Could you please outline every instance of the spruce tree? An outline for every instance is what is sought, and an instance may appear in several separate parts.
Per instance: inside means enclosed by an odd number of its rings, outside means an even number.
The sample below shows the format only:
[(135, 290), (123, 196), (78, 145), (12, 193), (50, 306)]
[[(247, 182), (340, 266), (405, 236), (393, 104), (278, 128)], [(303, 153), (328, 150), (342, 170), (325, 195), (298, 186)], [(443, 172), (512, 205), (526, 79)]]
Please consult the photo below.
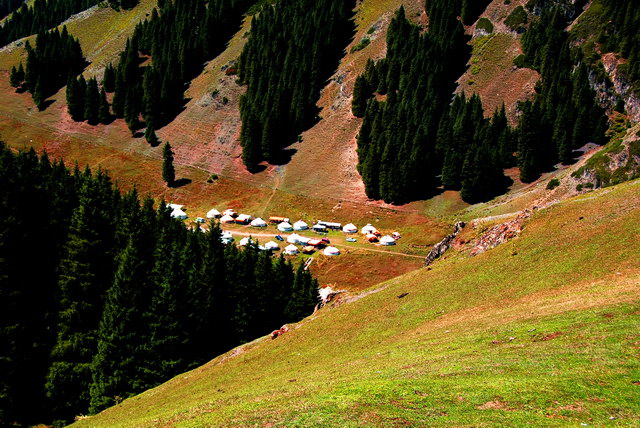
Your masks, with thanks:
[(158, 138), (152, 125), (147, 125), (144, 136), (147, 142), (153, 147), (159, 145), (160, 141)]
[(98, 338), (97, 351), (93, 359), (91, 369), (92, 374), (90, 412), (94, 413), (114, 404), (119, 400), (141, 391), (148, 387), (142, 375), (141, 364), (143, 360), (143, 350), (148, 340), (142, 320), (143, 309), (147, 304), (145, 297), (148, 274), (140, 250), (140, 245), (131, 238), (128, 245), (120, 255), (112, 287), (108, 291), (104, 309), (97, 334)]
[(103, 87), (100, 92), (99, 106), (98, 111), (98, 119), (100, 123), (104, 124), (108, 124), (111, 119), (111, 115), (109, 105), (104, 87)]
[(102, 85), (104, 89), (107, 93), (112, 93), (115, 89), (115, 70), (112, 64), (113, 63), (109, 63), (104, 72)]
[(84, 118), (92, 125), (99, 123), (100, 109), (100, 95), (96, 79), (91, 77), (87, 83), (85, 100), (84, 111)]
[(163, 148), (163, 156), (162, 179), (166, 182), (168, 187), (172, 187), (175, 182), (175, 169), (173, 164), (174, 158), (173, 152), (169, 142), (166, 142)]

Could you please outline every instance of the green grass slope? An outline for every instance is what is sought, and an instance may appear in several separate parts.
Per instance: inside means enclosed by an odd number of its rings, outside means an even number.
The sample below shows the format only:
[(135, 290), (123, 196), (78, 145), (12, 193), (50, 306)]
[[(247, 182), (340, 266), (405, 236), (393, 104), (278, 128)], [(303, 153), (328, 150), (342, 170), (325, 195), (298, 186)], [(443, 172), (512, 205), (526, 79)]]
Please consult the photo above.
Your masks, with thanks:
[(637, 258), (640, 253), (640, 181), (635, 181), (579, 196), (534, 213), (520, 237), (474, 258), (463, 252), (453, 253), (430, 269), (422, 269), (382, 284), (379, 289), (345, 299), (344, 303), (322, 310), (276, 340), (261, 338), (95, 416), (79, 420), (78, 425), (96, 427), (131, 426), (327, 426), (394, 426), (403, 424), (445, 426), (604, 425), (640, 425), (640, 269)]

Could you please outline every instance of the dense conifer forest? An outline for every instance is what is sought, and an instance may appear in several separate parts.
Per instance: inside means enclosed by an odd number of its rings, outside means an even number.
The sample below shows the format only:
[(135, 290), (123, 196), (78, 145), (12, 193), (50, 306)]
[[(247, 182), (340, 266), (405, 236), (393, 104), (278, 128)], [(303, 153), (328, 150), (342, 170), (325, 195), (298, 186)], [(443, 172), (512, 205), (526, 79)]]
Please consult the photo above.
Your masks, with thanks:
[(241, 55), (239, 63), (239, 75), (241, 82), (247, 85), (247, 93), (241, 98), (240, 107), (242, 122), (241, 139), (244, 163), (249, 170), (255, 170), (260, 161), (280, 162), (281, 149), (294, 142), (298, 135), (316, 120), (318, 109), (316, 105), (321, 91), (330, 75), (334, 72), (354, 31), (352, 20), (354, 1), (334, 0), (319, 1), (311, 0), (280, 0), (274, 5), (267, 4), (253, 20), (249, 39)]
[(23, 4), (23, 0), (0, 0), (0, 18), (3, 18), (18, 8)]
[[(251, 2), (247, 0), (214, 0), (207, 2), (181, 0), (169, 1), (161, 0), (149, 19), (140, 23), (121, 54), (117, 68), (107, 67), (104, 78), (105, 92), (114, 92), (112, 110), (116, 117), (124, 118), (133, 134), (141, 126), (140, 115), (144, 120), (144, 125), (152, 131), (171, 121), (184, 105), (184, 92), (189, 81), (201, 72), (204, 62), (213, 58), (223, 50), (227, 41), (239, 28), (243, 14)], [(147, 58), (151, 59), (149, 66), (140, 67), (141, 63)]]
[(208, 232), (189, 231), (181, 222), (172, 218), (162, 202), (157, 208), (151, 198), (141, 198), (135, 190), (122, 194), (104, 171), (70, 171), (60, 162), (51, 162), (46, 155), (38, 156), (34, 151), (15, 153), (0, 145), (0, 258), (0, 423), (69, 422), (76, 415), (97, 411), (199, 365), (233, 347), (310, 314), (317, 302), (317, 282), (308, 272), (251, 245), (243, 249), (221, 243), (220, 230), (214, 223)]
[[(580, 61), (580, 49), (571, 49), (566, 28), (578, 6), (570, 6), (562, 1), (539, 8), (541, 14), (523, 36), (524, 55), (517, 59), (518, 65), (538, 70), (542, 75), (534, 100), (524, 103), (519, 107), (522, 112), (516, 129), (510, 129), (503, 109), (494, 113), (491, 120), (485, 119), (480, 98), (458, 96), (450, 103), (450, 97), (470, 55), (462, 23), (457, 19), (465, 2), (432, 0), (427, 2), (427, 11), (430, 18), (428, 31), (423, 33), (405, 17), (404, 10), (400, 9), (390, 25), (387, 38), (388, 48), (387, 57), (375, 63), (370, 60), (363, 75), (359, 76), (354, 87), (353, 114), (364, 119), (358, 138), (359, 171), (363, 179), (368, 197), (394, 203), (402, 203), (432, 195), (440, 185), (445, 189), (461, 190), (462, 198), (471, 203), (489, 199), (504, 191), (509, 181), (502, 173), (502, 169), (516, 165), (520, 168), (522, 181), (530, 182), (558, 162), (571, 162), (573, 150), (588, 142), (603, 143), (607, 122), (604, 110), (597, 105), (594, 91), (589, 87), (588, 70)], [(381, 103), (371, 97), (376, 93), (387, 97)], [(539, 6), (530, 1), (532, 10)]]
[(70, 77), (81, 73), (86, 64), (79, 41), (68, 33), (65, 25), (60, 33), (57, 28), (47, 32), (38, 33), (34, 49), (27, 40), (25, 48), (27, 55), (26, 66), (13, 67), (10, 76), (10, 83), (15, 87), (29, 91), (37, 107), (41, 110), (46, 107), (45, 100), (65, 85)]

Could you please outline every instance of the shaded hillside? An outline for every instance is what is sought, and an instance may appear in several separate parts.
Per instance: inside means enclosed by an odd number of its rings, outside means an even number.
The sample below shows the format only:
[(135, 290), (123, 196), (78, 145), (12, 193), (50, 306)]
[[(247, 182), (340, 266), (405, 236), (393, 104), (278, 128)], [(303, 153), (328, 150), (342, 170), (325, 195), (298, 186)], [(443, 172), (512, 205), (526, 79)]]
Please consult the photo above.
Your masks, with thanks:
[(611, 189), (572, 199), (538, 212), (526, 223), (521, 237), (478, 256), (452, 253), (446, 261), (388, 282), (377, 290), (347, 299), (337, 307), (324, 309), (277, 340), (261, 339), (93, 417), (79, 421), (78, 426), (126, 426), (160, 424), (213, 425), (222, 424), (270, 424), (319, 426), (329, 424), (383, 425), (401, 423), (443, 426), (488, 424), (527, 425), (639, 423), (636, 376), (640, 367), (634, 355), (639, 319), (638, 281), (640, 277), (635, 258), (640, 250), (636, 224), (640, 220), (638, 180)]

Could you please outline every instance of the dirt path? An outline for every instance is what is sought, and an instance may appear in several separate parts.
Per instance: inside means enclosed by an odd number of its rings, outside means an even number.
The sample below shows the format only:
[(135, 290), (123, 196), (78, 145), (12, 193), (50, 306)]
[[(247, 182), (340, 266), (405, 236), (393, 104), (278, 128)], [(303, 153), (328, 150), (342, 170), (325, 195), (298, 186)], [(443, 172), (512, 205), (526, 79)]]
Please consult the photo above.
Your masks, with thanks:
[[(333, 246), (351, 249), (354, 250), (360, 250), (402, 256), (423, 259), (425, 258), (425, 256), (413, 255), (400, 252), (388, 251), (371, 248), (354, 247), (344, 244), (340, 244), (332, 243), (331, 245)], [(265, 233), (257, 233), (237, 231), (231, 230), (226, 230), (233, 235), (249, 237), (266, 237), (273, 238), (278, 234)], [(290, 235), (279, 234), (281, 237), (285, 238)]]

